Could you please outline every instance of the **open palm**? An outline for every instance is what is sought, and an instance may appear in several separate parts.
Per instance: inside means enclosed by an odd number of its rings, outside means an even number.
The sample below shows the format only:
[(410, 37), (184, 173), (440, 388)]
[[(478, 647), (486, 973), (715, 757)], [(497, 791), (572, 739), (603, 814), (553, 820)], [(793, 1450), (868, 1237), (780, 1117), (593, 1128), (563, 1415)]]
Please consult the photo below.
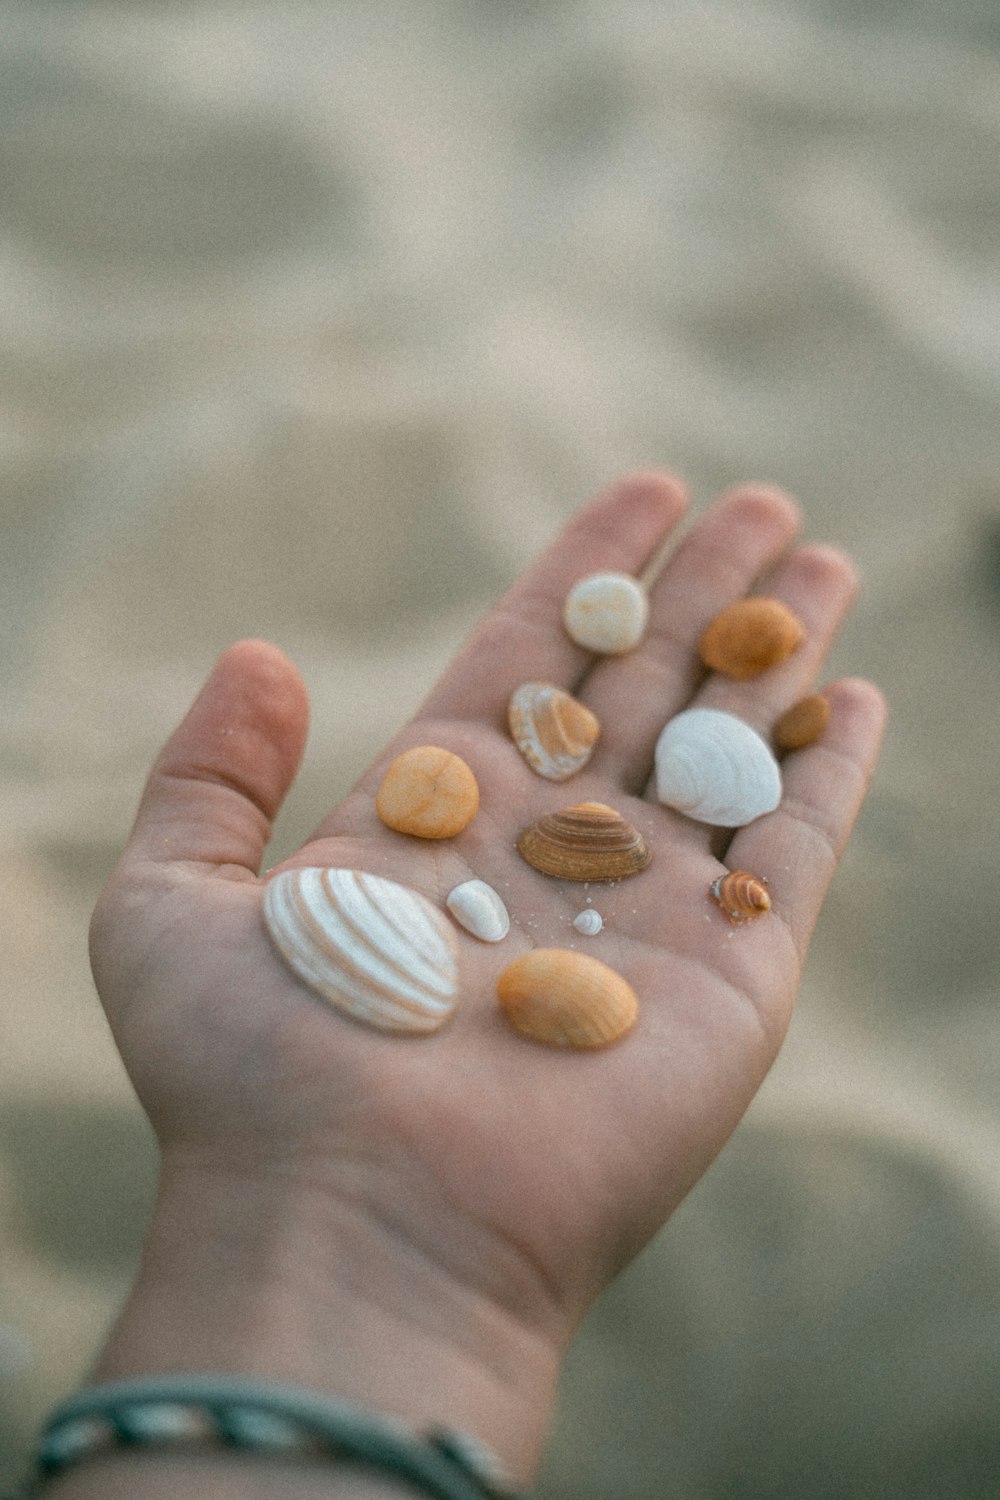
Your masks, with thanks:
[[(767, 736), (778, 714), (811, 688), (855, 591), (852, 566), (830, 547), (793, 546), (797, 512), (779, 493), (751, 486), (723, 496), (663, 561), (651, 586), (651, 623), (643, 644), (623, 658), (593, 658), (570, 641), (561, 624), (561, 604), (571, 583), (598, 568), (642, 572), (684, 510), (679, 487), (663, 475), (630, 476), (585, 508), (481, 624), (415, 718), (286, 865), (325, 865), (369, 871), (409, 884), (440, 906), (454, 884), (478, 876), (500, 892), (513, 920), (509, 937), (492, 946), (459, 931), (461, 1000), (449, 1026), (429, 1037), (401, 1038), (373, 1031), (333, 1011), (292, 978), (272, 949), (261, 922), (263, 848), (301, 756), (308, 709), (297, 672), (275, 648), (248, 641), (229, 650), (154, 767), (129, 845), (98, 906), (91, 939), (96, 979), (126, 1065), (168, 1155), (252, 1174), (307, 1173), (479, 1287), (515, 1299), (543, 1294), (573, 1322), (614, 1272), (658, 1228), (726, 1141), (774, 1059), (787, 1025), (809, 937), (870, 777), (881, 728), (881, 701), (871, 685), (853, 679), (826, 686), (833, 715), (820, 743), (786, 758), (781, 807), (732, 835), (702, 826), (658, 805), (650, 786), (654, 740), (667, 718), (694, 703), (733, 710)], [(640, 999), (640, 1022), (623, 1042), (597, 1053), (564, 1053), (535, 1045), (509, 1029), (495, 1001), (496, 977), (509, 960), (533, 946), (579, 947), (627, 977)], [(654, 855), (648, 869), (627, 880), (585, 888), (536, 873), (516, 854), (515, 834), (540, 814), (586, 799), (611, 804), (641, 829)], [(431, 843), (388, 831), (375, 817), (374, 796), (387, 763), (404, 748), (424, 742), (455, 750), (474, 769), (482, 799), (477, 819), (455, 839)], [(600, 719), (603, 734), (590, 764), (567, 784), (544, 782), (524, 764), (505, 727), (510, 692), (525, 680), (547, 680), (573, 691)], [(737, 597), (763, 589), (790, 604), (806, 626), (806, 642), (788, 662), (747, 683), (704, 674), (695, 645), (708, 619)], [(734, 929), (707, 894), (724, 868), (746, 867), (767, 877), (774, 907), (766, 919)], [(570, 924), (588, 895), (605, 920), (598, 937), (581, 937)]]

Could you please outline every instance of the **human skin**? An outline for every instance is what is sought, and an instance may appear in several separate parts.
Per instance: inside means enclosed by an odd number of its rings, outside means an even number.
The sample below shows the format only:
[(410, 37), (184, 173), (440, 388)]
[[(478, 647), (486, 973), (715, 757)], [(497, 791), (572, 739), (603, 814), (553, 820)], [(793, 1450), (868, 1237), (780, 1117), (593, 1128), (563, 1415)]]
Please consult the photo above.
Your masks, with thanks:
[[(658, 805), (650, 782), (654, 741), (666, 718), (693, 704), (731, 709), (763, 733), (820, 679), (827, 651), (856, 594), (854, 567), (833, 547), (794, 543), (800, 517), (793, 501), (770, 487), (743, 486), (720, 497), (667, 553), (651, 586), (651, 622), (642, 645), (622, 658), (594, 658), (571, 642), (560, 621), (569, 585), (593, 570), (643, 571), (685, 511), (682, 486), (664, 473), (627, 475), (582, 510), (477, 628), (419, 710), (305, 844), (282, 864), (362, 868), (408, 884), (439, 905), (461, 879), (483, 878), (503, 893), (512, 933), (496, 946), (460, 933), (461, 999), (452, 1022), (435, 1035), (407, 1039), (374, 1031), (332, 1010), (290, 975), (261, 924), (263, 850), (305, 749), (307, 692), (295, 668), (275, 646), (248, 640), (229, 647), (152, 769), (128, 844), (94, 911), (92, 970), (119, 1050), (159, 1141), (162, 1175), (137, 1280), (91, 1375), (96, 1381), (162, 1371), (222, 1371), (289, 1381), (424, 1425), (464, 1428), (495, 1450), (519, 1485), (531, 1482), (550, 1423), (561, 1360), (580, 1319), (608, 1282), (657, 1232), (729, 1138), (775, 1059), (789, 1022), (810, 935), (873, 772), (885, 713), (878, 690), (856, 677), (824, 685), (832, 716), (820, 742), (785, 758), (782, 805), (736, 833), (707, 828)], [(384, 1477), (330, 1464), (268, 1463), (227, 1454), (199, 1457), (117, 1455), (83, 1464), (51, 1484), (52, 1500), (260, 1497), (387, 1497), (412, 1493)], [(531, 1043), (506, 1025), (494, 996), (499, 970), (530, 947), (574, 945), (612, 965), (638, 992), (641, 1019), (624, 1041), (596, 1053), (564, 1053)], [(609, 803), (642, 828), (654, 852), (646, 872), (592, 894), (606, 921), (600, 937), (581, 940), (571, 927), (581, 890), (528, 868), (513, 848), (517, 830), (540, 813), (583, 799)], [(454, 839), (432, 844), (385, 829), (373, 807), (383, 769), (404, 749), (425, 742), (457, 751), (474, 770), (482, 797), (477, 819)], [(560, 788), (533, 775), (505, 730), (510, 692), (531, 678), (568, 687), (599, 716), (603, 733), (588, 767)], [(700, 669), (695, 643), (712, 615), (750, 590), (779, 596), (803, 619), (807, 640), (788, 661), (750, 682), (731, 682)], [(719, 873), (739, 866), (767, 876), (773, 907), (765, 918), (734, 929), (706, 894)]]

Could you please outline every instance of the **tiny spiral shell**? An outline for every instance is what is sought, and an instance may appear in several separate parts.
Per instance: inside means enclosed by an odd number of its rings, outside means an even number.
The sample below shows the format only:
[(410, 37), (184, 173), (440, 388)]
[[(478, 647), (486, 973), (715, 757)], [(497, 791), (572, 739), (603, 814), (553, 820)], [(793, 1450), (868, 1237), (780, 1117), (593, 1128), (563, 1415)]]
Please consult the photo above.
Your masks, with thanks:
[(765, 878), (743, 870), (735, 870), (718, 877), (710, 886), (710, 893), (720, 906), (731, 923), (738, 925), (764, 915), (772, 907)]
[(589, 907), (581, 911), (574, 917), (572, 925), (579, 932), (584, 935), (591, 936), (597, 935), (603, 928), (603, 917), (596, 909)]

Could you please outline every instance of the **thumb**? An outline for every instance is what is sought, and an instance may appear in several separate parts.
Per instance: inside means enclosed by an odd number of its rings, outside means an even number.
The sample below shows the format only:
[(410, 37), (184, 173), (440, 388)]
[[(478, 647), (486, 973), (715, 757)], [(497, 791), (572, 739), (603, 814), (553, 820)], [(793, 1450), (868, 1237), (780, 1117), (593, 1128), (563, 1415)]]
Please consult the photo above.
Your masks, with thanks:
[(243, 640), (224, 651), (190, 710), (167, 742), (151, 769), (123, 859), (164, 864), (195, 862), (209, 867), (236, 866), (257, 874), (274, 820), (297, 772), (305, 744), (309, 710), (306, 688), (293, 663), (276, 647), (259, 640)]

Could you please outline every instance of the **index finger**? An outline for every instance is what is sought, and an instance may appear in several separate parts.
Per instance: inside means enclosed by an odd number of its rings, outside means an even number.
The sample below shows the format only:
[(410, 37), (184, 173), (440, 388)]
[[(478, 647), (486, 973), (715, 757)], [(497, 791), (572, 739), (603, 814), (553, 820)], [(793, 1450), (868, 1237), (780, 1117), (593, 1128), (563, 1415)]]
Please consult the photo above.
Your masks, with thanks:
[(637, 575), (646, 567), (684, 512), (688, 499), (681, 483), (668, 474), (652, 470), (624, 476), (583, 508), (481, 621), (422, 706), (417, 719), (495, 719), (504, 712), (515, 687), (528, 680), (547, 681), (571, 691), (594, 658), (572, 642), (562, 624), (563, 603), (572, 584), (593, 571), (611, 570)]

